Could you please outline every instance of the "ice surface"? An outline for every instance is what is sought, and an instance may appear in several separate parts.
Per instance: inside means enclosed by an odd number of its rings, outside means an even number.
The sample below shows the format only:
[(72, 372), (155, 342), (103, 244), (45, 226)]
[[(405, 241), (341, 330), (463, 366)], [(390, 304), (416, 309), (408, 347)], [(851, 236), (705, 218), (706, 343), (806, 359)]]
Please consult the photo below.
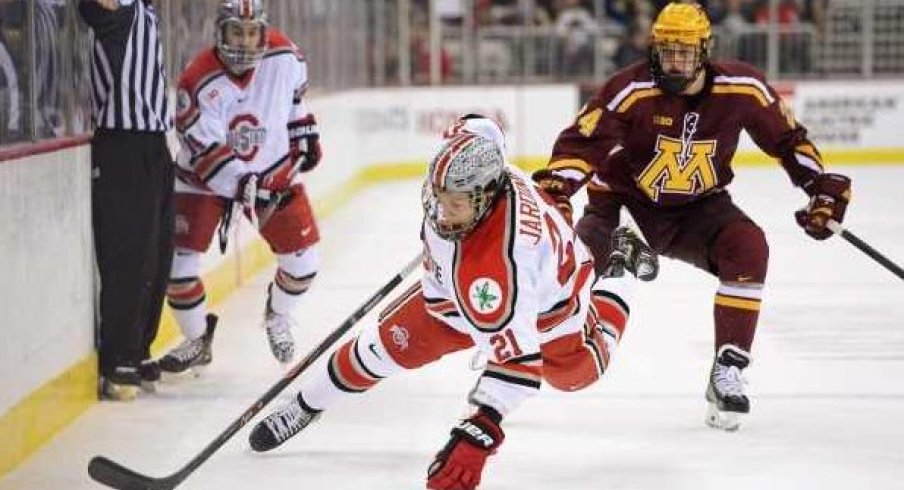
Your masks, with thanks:
[[(704, 426), (704, 389), (712, 352), (712, 302), (716, 280), (684, 264), (664, 259), (661, 277), (639, 291), (629, 327), (608, 378), (583, 392), (567, 394), (546, 389), (506, 420), (507, 441), (487, 465), (483, 490), (675, 489), (904, 489), (904, 283), (842, 240), (812, 241), (795, 226), (791, 213), (805, 202), (777, 167), (740, 169), (732, 189), (737, 202), (766, 230), (772, 258), (752, 365), (747, 371), (753, 408), (739, 433), (719, 432)], [(319, 423), (271, 454), (258, 455), (247, 449), (246, 427), (179, 487), (187, 489), (422, 489), (427, 466), (465, 405), (464, 397), (478, 373), (469, 369), (469, 354), (458, 354), (417, 372), (404, 373), (326, 413)], [(87, 461), (98, 453), (152, 476), (168, 475), (188, 461), (281, 376), (259, 324), (270, 269), (217, 308), (222, 319), (214, 347), (214, 361), (203, 377), (161, 384), (158, 394), (130, 404), (100, 403), (0, 483), (0, 490), (100, 489), (86, 474)], [(302, 353), (335, 327), (418, 251), (419, 182), (386, 184), (363, 193), (322, 224), (322, 269), (309, 295), (296, 312), (298, 349)], [(840, 168), (854, 179), (854, 198), (844, 225), (900, 264), (904, 263), (903, 166)]]

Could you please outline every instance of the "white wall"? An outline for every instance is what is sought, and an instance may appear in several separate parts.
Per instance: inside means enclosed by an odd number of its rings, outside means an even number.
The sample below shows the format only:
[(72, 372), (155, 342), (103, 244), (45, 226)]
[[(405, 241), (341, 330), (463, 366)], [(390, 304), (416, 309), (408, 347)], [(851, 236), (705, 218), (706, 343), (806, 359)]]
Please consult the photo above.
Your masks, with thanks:
[(366, 166), (394, 163), (426, 162), (434, 151), (440, 131), (462, 114), (473, 112), (494, 117), (506, 130), (510, 156), (548, 156), (557, 133), (570, 123), (577, 111), (578, 93), (576, 86), (566, 85), (513, 87), (453, 87), (365, 90), (345, 92), (313, 99), (310, 104), (320, 123), (325, 157), (320, 167), (309, 174), (309, 193), (316, 198), (329, 193), (335, 186)]
[(93, 245), (91, 236), (89, 154), (87, 146), (0, 163), (0, 320), (0, 414), (45, 382), (91, 353), (93, 348)]

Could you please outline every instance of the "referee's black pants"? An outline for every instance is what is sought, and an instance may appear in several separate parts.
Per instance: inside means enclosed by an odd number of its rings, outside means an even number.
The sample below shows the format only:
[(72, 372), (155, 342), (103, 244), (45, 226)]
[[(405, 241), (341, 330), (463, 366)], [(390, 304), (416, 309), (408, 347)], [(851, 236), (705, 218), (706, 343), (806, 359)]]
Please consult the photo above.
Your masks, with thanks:
[(173, 200), (174, 167), (164, 133), (97, 129), (91, 143), (92, 179), (92, 207), (95, 248), (100, 278), (99, 318), (100, 322), (98, 345), (101, 375), (108, 375), (118, 367), (137, 367), (141, 361), (150, 357), (149, 348), (157, 333), (172, 258)]

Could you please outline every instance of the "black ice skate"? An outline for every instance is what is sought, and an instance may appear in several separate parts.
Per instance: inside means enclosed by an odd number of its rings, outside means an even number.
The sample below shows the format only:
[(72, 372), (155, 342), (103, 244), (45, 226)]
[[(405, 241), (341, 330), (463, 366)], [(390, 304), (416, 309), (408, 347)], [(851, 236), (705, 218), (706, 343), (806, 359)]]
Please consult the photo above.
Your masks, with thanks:
[(161, 370), (158, 363), (155, 361), (149, 359), (141, 362), (138, 368), (138, 371), (140, 379), (140, 386), (143, 391), (150, 393), (156, 392), (156, 382), (160, 380), (161, 376)]
[(165, 355), (158, 363), (160, 370), (170, 373), (181, 373), (191, 368), (194, 370), (210, 364), (212, 360), (212, 343), (215, 329), (218, 319), (217, 315), (209, 314), (205, 317), (207, 325), (205, 333), (200, 337), (196, 339), (186, 339), (178, 346)]
[(315, 410), (304, 403), (299, 393), (290, 403), (278, 409), (259, 422), (254, 428), (249, 436), (249, 442), (252, 449), (258, 452), (264, 452), (274, 449), (319, 418), (321, 411)]
[(122, 401), (132, 401), (137, 397), (141, 383), (141, 379), (138, 368), (127, 366), (117, 366), (110, 372), (101, 376), (100, 383), (100, 397), (105, 400)]
[(630, 227), (622, 226), (615, 229), (612, 234), (610, 255), (603, 273), (603, 277), (621, 277), (626, 269), (641, 281), (652, 281), (658, 274), (659, 269), (658, 256)]
[(726, 344), (719, 349), (713, 364), (706, 393), (706, 398), (709, 404), (706, 421), (710, 427), (731, 431), (737, 430), (740, 426), (741, 415), (749, 412), (750, 408), (749, 400), (744, 391), (745, 382), (741, 372), (747, 367), (750, 361), (749, 354), (734, 345)]

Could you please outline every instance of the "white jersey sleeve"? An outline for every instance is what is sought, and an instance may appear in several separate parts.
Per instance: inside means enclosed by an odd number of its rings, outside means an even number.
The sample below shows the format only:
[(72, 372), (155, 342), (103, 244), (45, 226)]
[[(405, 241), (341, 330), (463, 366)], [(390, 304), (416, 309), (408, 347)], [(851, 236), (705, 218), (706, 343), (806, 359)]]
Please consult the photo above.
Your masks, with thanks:
[(200, 54), (183, 73), (178, 84), (176, 126), (181, 146), (175, 162), (195, 178), (196, 183), (203, 185), (219, 195), (232, 198), (236, 193), (238, 180), (247, 170), (237, 158), (229, 139), (229, 127), (224, 114), (224, 106), (229, 103), (229, 94), (221, 85), (226, 76), (211, 49)]

